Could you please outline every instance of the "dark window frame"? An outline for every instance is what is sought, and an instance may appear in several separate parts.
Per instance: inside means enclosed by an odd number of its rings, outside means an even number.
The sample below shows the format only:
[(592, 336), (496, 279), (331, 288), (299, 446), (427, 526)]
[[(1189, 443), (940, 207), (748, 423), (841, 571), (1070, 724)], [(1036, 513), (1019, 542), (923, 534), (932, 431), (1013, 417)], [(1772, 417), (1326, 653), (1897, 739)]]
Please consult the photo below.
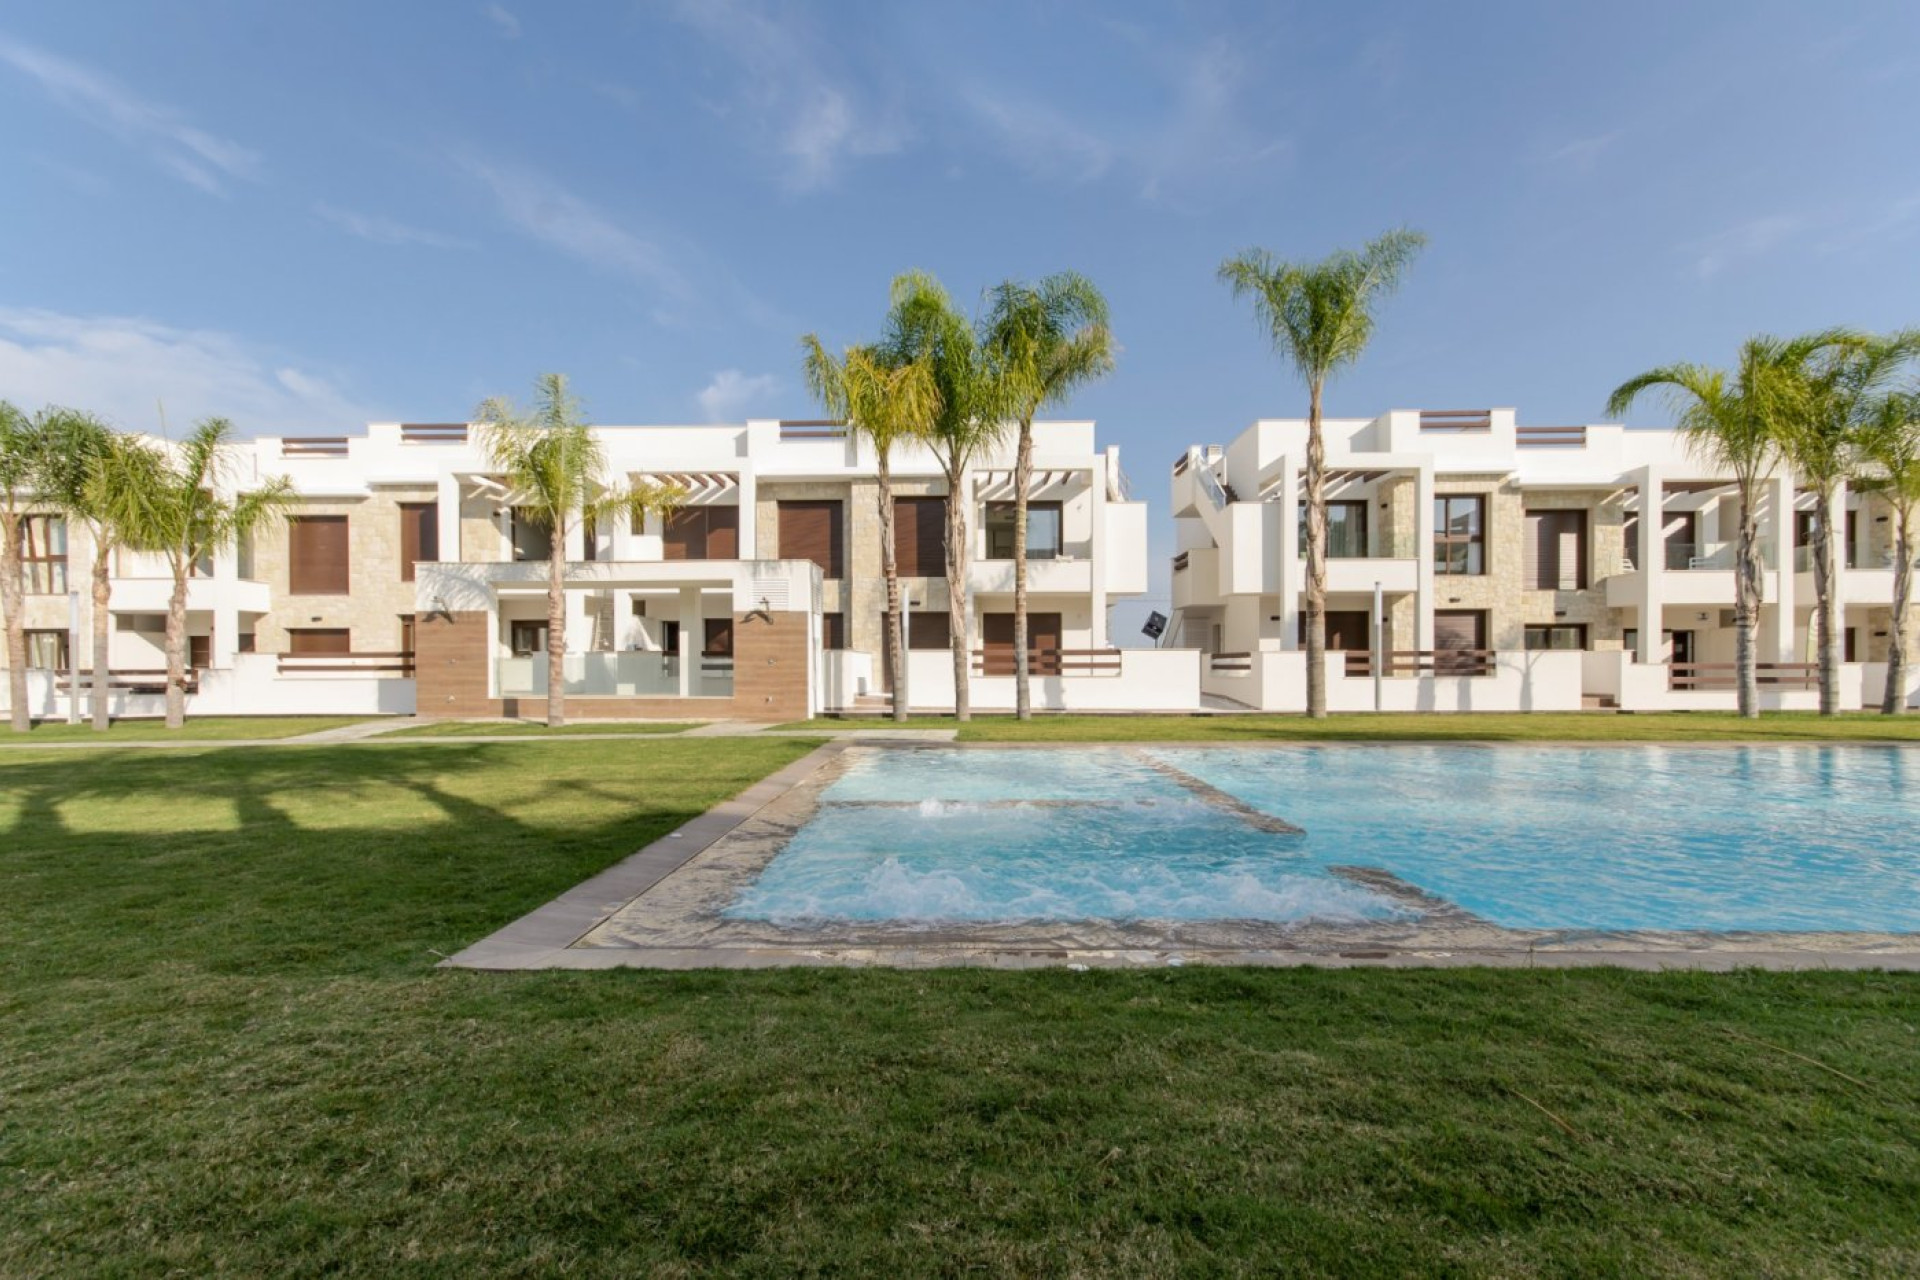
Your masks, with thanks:
[(416, 581), (416, 564), (421, 561), (434, 562), (439, 560), (438, 537), (438, 501), (404, 502), (398, 504), (401, 523), (400, 556), (400, 581)]
[[(1327, 502), (1328, 516), (1327, 532), (1328, 536), (1327, 559), (1365, 559), (1371, 555), (1370, 527), (1371, 503), (1367, 500), (1342, 500)], [(1360, 550), (1357, 554), (1335, 553), (1334, 548), (1334, 512), (1336, 508), (1358, 512)], [(1296, 524), (1297, 540), (1297, 554), (1304, 559), (1306, 552), (1306, 524), (1307, 508), (1304, 500), (1300, 505)]]
[[(348, 595), (351, 590), (351, 528), (348, 516), (341, 514), (315, 514), (288, 517), (288, 595)], [(337, 576), (333, 573), (334, 566), (327, 566), (329, 576), (322, 582), (301, 575), (302, 561), (298, 550), (301, 529), (323, 527), (341, 529), (340, 544), (342, 554), (337, 566)], [(308, 565), (308, 573), (314, 572), (313, 567)]]
[[(1057, 500), (1031, 501), (1027, 504), (1028, 526), (1027, 561), (1058, 559), (1064, 552), (1064, 503)], [(986, 502), (982, 521), (985, 540), (985, 559), (1007, 561), (1013, 560), (1014, 517), (1018, 505), (1010, 501)], [(1051, 513), (1054, 518), (1053, 536), (1050, 544), (1036, 543), (1034, 537), (1034, 519), (1037, 514)]]
[[(64, 671), (71, 669), (70, 637), (67, 630), (51, 628), (26, 628), (24, 632), (26, 647), (26, 670), (39, 670)], [(54, 641), (56, 650), (56, 664), (49, 666), (35, 662), (36, 642), (44, 642), (50, 638)]]
[[(1587, 651), (1589, 647), (1589, 629), (1587, 624), (1546, 623), (1542, 624), (1526, 624), (1523, 628), (1523, 649), (1532, 652), (1568, 651)], [(1573, 646), (1535, 643), (1536, 633), (1545, 633), (1548, 639), (1555, 632), (1572, 633), (1579, 643)]]
[[(23, 592), (29, 595), (65, 595), (69, 589), (69, 542), (71, 527), (65, 517), (56, 513), (34, 513), (22, 517), (19, 522), (19, 547)], [(58, 526), (60, 550), (57, 555), (51, 551), (55, 526)], [(34, 538), (36, 527), (42, 531), (39, 539)]]
[[(1484, 576), (1488, 573), (1487, 552), (1488, 494), (1449, 494), (1434, 496), (1433, 558), (1435, 575), (1444, 576)], [(1454, 504), (1472, 504), (1472, 531), (1462, 534), (1451, 533)], [(1452, 568), (1452, 553), (1455, 548), (1463, 549), (1465, 568)]]

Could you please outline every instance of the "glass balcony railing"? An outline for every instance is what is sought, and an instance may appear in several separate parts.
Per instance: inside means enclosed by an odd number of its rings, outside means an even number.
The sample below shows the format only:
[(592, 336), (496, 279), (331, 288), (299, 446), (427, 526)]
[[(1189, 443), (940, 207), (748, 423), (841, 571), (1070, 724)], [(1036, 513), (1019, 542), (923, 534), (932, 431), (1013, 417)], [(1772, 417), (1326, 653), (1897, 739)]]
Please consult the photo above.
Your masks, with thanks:
[[(672, 698), (681, 696), (679, 655), (654, 651), (568, 653), (564, 660), (564, 691), (567, 696)], [(548, 659), (543, 653), (497, 659), (498, 692), (502, 696), (545, 696)], [(733, 660), (728, 657), (705, 656), (692, 659), (698, 664), (689, 691), (689, 696), (724, 697), (733, 693)]]
[[(1733, 542), (1703, 542), (1681, 543), (1671, 541), (1665, 544), (1666, 569), (1675, 571), (1698, 570), (1732, 570), (1736, 564), (1737, 544)], [(1763, 541), (1760, 549), (1763, 568), (1770, 570), (1777, 568), (1778, 559), (1777, 552), (1771, 543)]]

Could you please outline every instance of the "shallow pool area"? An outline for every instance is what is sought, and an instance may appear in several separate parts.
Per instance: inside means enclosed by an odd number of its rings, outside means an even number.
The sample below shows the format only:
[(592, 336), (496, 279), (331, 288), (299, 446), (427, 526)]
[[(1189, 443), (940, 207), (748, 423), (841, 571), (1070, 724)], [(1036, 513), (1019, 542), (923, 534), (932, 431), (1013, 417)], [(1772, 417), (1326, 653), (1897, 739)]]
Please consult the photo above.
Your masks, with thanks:
[[(819, 794), (816, 810), (722, 910), (724, 917), (794, 926), (814, 921), (879, 921), (937, 926), (963, 922), (1209, 920), (1352, 924), (1421, 914), (1420, 893), (1510, 930), (1920, 932), (1920, 837), (1915, 836), (1920, 754), (1896, 746), (1510, 747), (1450, 745), (880, 750), (857, 755)], [(1299, 825), (1299, 835), (1256, 829), (1233, 804)]]

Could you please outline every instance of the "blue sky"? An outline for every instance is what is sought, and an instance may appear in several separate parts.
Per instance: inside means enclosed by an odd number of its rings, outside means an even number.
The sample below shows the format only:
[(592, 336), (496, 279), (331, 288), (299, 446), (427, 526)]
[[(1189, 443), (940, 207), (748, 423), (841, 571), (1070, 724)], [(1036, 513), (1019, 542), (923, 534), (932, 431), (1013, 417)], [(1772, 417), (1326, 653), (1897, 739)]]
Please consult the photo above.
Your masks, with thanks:
[(0, 397), (95, 407), (131, 428), (224, 412), (246, 433), (353, 428), (366, 419), (448, 420), (550, 368), (569, 372), (600, 421), (659, 422), (810, 414), (795, 356), (805, 330), (842, 344), (874, 335), (894, 273), (924, 266), (967, 301), (996, 280), (1075, 267), (1107, 291), (1124, 351), (1117, 374), (1070, 405), (1122, 446), (1137, 487), (1159, 500), (1167, 461), (1188, 442), (1227, 440), (1255, 416), (1301, 414), (1305, 397), (1213, 274), (1222, 256), (1251, 245), (1311, 257), (1404, 223), (1432, 238), (1362, 365), (1331, 389), (1331, 413), (1515, 404), (1529, 423), (1594, 420), (1610, 387), (1654, 362), (1724, 359), (1746, 332), (1920, 322), (1920, 5), (1893, 3), (1175, 5), (616, 3), (107, 3), (12, 5), (0, 15), (0, 238)]

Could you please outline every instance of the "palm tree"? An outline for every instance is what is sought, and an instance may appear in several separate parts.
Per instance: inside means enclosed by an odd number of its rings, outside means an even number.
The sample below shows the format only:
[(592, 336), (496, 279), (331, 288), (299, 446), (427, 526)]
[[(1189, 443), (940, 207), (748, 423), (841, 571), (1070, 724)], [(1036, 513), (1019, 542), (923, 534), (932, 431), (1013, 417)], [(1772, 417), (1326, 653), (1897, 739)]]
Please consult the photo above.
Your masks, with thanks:
[[(1649, 370), (1617, 387), (1607, 401), (1607, 414), (1621, 417), (1644, 392), (1662, 390), (1678, 417), (1678, 426), (1696, 457), (1733, 475), (1739, 505), (1735, 574), (1736, 685), (1739, 714), (1753, 719), (1759, 716), (1755, 637), (1763, 585), (1763, 567), (1758, 538), (1758, 504), (1761, 486), (1776, 466), (1785, 423), (1808, 409), (1808, 384), (1801, 374), (1816, 345), (1830, 340), (1831, 334), (1788, 341), (1762, 336), (1746, 340), (1734, 373), (1686, 362)], [(1659, 619), (1642, 619), (1642, 627), (1658, 627)], [(1657, 520), (1658, 512), (1642, 514), (1642, 520)]]
[(1091, 281), (1072, 271), (1046, 277), (1036, 286), (1009, 280), (993, 290), (982, 339), (1006, 381), (1018, 432), (1015, 477), (1014, 553), (1015, 573), (1014, 638), (1017, 719), (1031, 719), (1028, 638), (1027, 514), (1031, 479), (1034, 417), (1046, 406), (1064, 402), (1076, 388), (1113, 370), (1114, 350), (1106, 301)]
[(99, 517), (117, 530), (122, 543), (131, 549), (164, 555), (173, 578), (165, 634), (167, 668), (165, 722), (170, 730), (184, 726), (185, 712), (188, 583), (195, 565), (253, 535), (288, 506), (294, 491), (287, 477), (270, 478), (241, 493), (225, 494), (234, 429), (227, 419), (215, 417), (202, 420), (181, 444), (165, 451), (147, 448), (118, 448), (102, 456), (92, 499), (100, 502)]
[(1006, 382), (978, 339), (974, 328), (933, 275), (914, 270), (895, 278), (883, 352), (891, 363), (927, 362), (937, 394), (937, 409), (931, 420), (928, 443), (941, 467), (947, 486), (945, 541), (950, 637), (954, 674), (956, 720), (970, 720), (970, 647), (966, 592), (967, 552), (965, 473), (974, 460), (1003, 436), (1007, 409)]
[(1323, 389), (1331, 375), (1358, 360), (1374, 333), (1373, 303), (1396, 289), (1426, 240), (1423, 234), (1403, 228), (1380, 235), (1356, 253), (1344, 249), (1316, 263), (1294, 263), (1277, 259), (1265, 249), (1251, 249), (1222, 263), (1217, 276), (1231, 286), (1235, 296), (1252, 295), (1256, 313), (1268, 327), (1275, 348), (1309, 386), (1309, 404), (1306, 479), (1306, 562), (1307, 715), (1314, 718), (1326, 717), (1325, 654), (1326, 539), (1325, 458), (1322, 418)]
[(1905, 686), (1911, 640), (1908, 631), (1914, 561), (1920, 554), (1920, 527), (1916, 527), (1916, 513), (1920, 511), (1920, 393), (1892, 393), (1877, 397), (1866, 419), (1861, 452), (1871, 470), (1855, 481), (1862, 490), (1881, 494), (1893, 508), (1895, 525), (1893, 588), (1886, 681), (1881, 710), (1885, 715), (1899, 714), (1905, 710)]
[(107, 487), (128, 477), (149, 474), (151, 470), (124, 456), (127, 452), (149, 450), (142, 442), (116, 432), (91, 414), (58, 407), (46, 409), (36, 420), (45, 437), (36, 484), (42, 498), (61, 509), (69, 521), (87, 527), (92, 548), (91, 591), (91, 667), (90, 690), (92, 727), (98, 732), (109, 729), (110, 627), (112, 556), (122, 538), (109, 516), (117, 503)]
[(0, 613), (4, 614), (12, 731), (23, 734), (32, 728), (26, 681), (26, 644), (24, 628), (21, 546), (22, 529), (40, 451), (39, 436), (28, 416), (7, 401), (0, 401)]
[(852, 432), (870, 441), (876, 453), (878, 484), (877, 501), (886, 598), (887, 655), (891, 677), (891, 718), (902, 723), (909, 717), (904, 656), (905, 645), (896, 551), (890, 455), (895, 444), (926, 439), (940, 407), (931, 364), (926, 358), (891, 364), (883, 351), (871, 346), (849, 347), (841, 357), (835, 358), (813, 333), (803, 338), (805, 376), (809, 389), (830, 415), (845, 420)]
[(1801, 340), (1805, 363), (1792, 373), (1805, 382), (1800, 395), (1802, 410), (1788, 415), (1780, 422), (1779, 450), (1799, 479), (1813, 488), (1818, 503), (1810, 547), (1816, 594), (1815, 622), (1820, 714), (1833, 716), (1838, 710), (1840, 660), (1837, 545), (1830, 517), (1835, 494), (1857, 467), (1864, 414), (1898, 366), (1912, 354), (1906, 341), (1833, 330)]
[(606, 460), (601, 443), (583, 419), (580, 401), (570, 392), (565, 374), (551, 373), (538, 377), (533, 406), (524, 414), (505, 398), (489, 398), (475, 411), (488, 460), (510, 492), (516, 517), (549, 531), (548, 584), (547, 722), (556, 728), (564, 723), (566, 619), (564, 586), (567, 532), (578, 522), (591, 524), (622, 511), (637, 519), (649, 512), (668, 513), (679, 504), (679, 490), (648, 483), (614, 485), (605, 480)]

